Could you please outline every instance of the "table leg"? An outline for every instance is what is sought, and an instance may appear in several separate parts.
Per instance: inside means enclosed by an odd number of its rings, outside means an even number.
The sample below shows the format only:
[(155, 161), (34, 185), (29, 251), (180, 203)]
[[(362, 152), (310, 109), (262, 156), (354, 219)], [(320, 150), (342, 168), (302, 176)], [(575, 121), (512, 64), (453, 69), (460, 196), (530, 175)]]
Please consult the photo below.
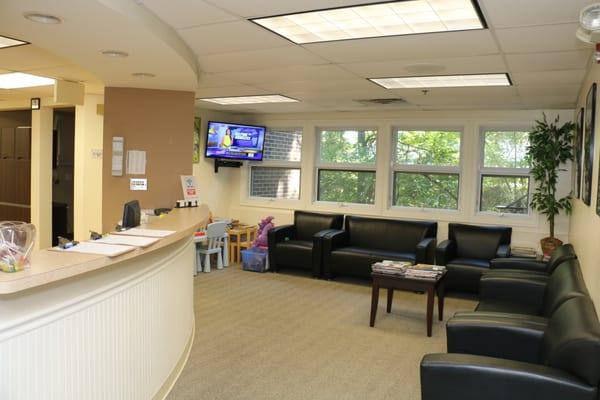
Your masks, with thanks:
[(431, 287), (427, 289), (427, 336), (430, 337), (432, 336), (432, 321), (433, 317), (434, 295), (434, 289), (435, 288)]
[(444, 302), (445, 292), (445, 286), (444, 282), (442, 282), (438, 285), (437, 289), (438, 303), (438, 317), (441, 322), (443, 319)]
[(377, 311), (379, 295), (379, 285), (375, 280), (373, 281), (372, 290), (371, 312), (370, 317), (370, 327), (374, 327), (375, 320)]
[(222, 251), (223, 255), (223, 262), (225, 267), (228, 267), (229, 265), (229, 244), (228, 235), (226, 234), (223, 239), (223, 247)]
[(387, 313), (390, 313), (391, 311), (393, 298), (393, 294), (394, 292), (392, 288), (388, 288), (387, 291)]

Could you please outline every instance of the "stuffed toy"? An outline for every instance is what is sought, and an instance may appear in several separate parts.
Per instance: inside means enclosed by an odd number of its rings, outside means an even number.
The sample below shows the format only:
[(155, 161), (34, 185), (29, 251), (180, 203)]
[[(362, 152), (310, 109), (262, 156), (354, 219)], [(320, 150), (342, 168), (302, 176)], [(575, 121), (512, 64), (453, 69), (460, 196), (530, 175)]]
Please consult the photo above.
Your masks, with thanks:
[(268, 247), (268, 232), (275, 226), (272, 222), (274, 218), (273, 216), (267, 216), (260, 221), (258, 229), (256, 238), (253, 244), (253, 247), (262, 247), (264, 248)]

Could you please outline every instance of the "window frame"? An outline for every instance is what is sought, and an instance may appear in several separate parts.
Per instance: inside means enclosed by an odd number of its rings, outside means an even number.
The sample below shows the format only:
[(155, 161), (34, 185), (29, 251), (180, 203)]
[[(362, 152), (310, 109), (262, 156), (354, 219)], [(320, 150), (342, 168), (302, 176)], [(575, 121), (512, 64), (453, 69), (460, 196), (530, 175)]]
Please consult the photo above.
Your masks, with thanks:
[[(376, 209), (378, 193), (376, 189), (374, 196), (373, 203), (354, 203), (333, 201), (319, 200), (319, 170), (338, 171), (361, 172), (373, 172), (375, 179), (375, 186), (377, 181), (378, 144), (381, 137), (378, 126), (369, 125), (367, 126), (359, 125), (355, 126), (315, 126), (315, 148), (316, 146), (313, 174), (313, 180), (312, 184), (313, 192), (312, 199), (314, 205), (325, 207), (329, 206), (350, 207), (358, 209)], [(372, 164), (360, 163), (341, 163), (323, 162), (321, 159), (321, 134), (325, 131), (374, 131), (376, 136), (375, 153), (375, 157)]]
[[(427, 127), (422, 126), (416, 127), (404, 127), (397, 125), (391, 125), (391, 140), (392, 144), (390, 154), (390, 168), (388, 206), (389, 209), (403, 212), (410, 211), (457, 214), (462, 212), (462, 202), (463, 198), (462, 193), (464, 156), (464, 127), (449, 126)], [(458, 166), (446, 166), (403, 164), (396, 163), (396, 153), (398, 141), (398, 131), (437, 131), (458, 132), (460, 135), (459, 158)], [(429, 207), (414, 207), (398, 205), (394, 205), (394, 195), (396, 191), (395, 184), (395, 176), (397, 172), (418, 174), (421, 173), (427, 173), (445, 175), (454, 175), (458, 176), (458, 190), (457, 209), (452, 209)]]
[[(481, 126), (479, 133), (479, 155), (477, 175), (477, 192), (475, 210), (477, 216), (497, 217), (515, 219), (533, 219), (534, 213), (529, 203), (531, 200), (533, 190), (532, 185), (533, 179), (530, 168), (485, 167), (485, 134), (488, 132), (528, 132), (532, 127), (518, 126)], [(511, 213), (487, 211), (481, 210), (483, 191), (483, 178), (487, 176), (498, 177), (520, 177), (528, 178), (528, 190), (527, 213), (522, 214), (518, 213)]]
[[(285, 130), (299, 132), (302, 138), (302, 142), (300, 150), (300, 160), (296, 161), (282, 160), (265, 160), (263, 155), (263, 161), (249, 161), (247, 166), (246, 189), (245, 187), (246, 197), (246, 201), (254, 203), (269, 203), (269, 208), (280, 202), (282, 203), (276, 208), (291, 208), (298, 207), (303, 198), (302, 183), (302, 156), (303, 158), (302, 148), (304, 145), (304, 130), (302, 126), (266, 126), (266, 136), (270, 130), (287, 131)], [(298, 185), (299, 191), (298, 198), (284, 198), (272, 197), (252, 196), (252, 168), (296, 169), (300, 172)]]

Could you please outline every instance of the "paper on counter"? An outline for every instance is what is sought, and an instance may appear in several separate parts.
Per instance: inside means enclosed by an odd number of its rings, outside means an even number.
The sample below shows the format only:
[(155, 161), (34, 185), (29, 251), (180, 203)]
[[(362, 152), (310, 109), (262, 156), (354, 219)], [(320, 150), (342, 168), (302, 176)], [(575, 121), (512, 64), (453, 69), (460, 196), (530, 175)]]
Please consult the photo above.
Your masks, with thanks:
[(155, 243), (160, 240), (160, 238), (154, 237), (131, 236), (125, 235), (113, 235), (111, 234), (97, 240), (91, 241), (93, 243), (100, 243), (120, 245), (125, 245), (145, 248)]
[(114, 257), (133, 251), (136, 247), (130, 246), (109, 244), (89, 242), (82, 242), (67, 249), (63, 249), (59, 247), (54, 247), (48, 250), (63, 252), (69, 252), (78, 253), (93, 254), (102, 255), (110, 257)]
[(167, 230), (143, 229), (145, 228), (133, 228), (123, 231), (117, 231), (111, 233), (113, 234), (120, 235), (137, 236), (150, 237), (159, 238), (163, 238), (175, 233), (175, 231)]

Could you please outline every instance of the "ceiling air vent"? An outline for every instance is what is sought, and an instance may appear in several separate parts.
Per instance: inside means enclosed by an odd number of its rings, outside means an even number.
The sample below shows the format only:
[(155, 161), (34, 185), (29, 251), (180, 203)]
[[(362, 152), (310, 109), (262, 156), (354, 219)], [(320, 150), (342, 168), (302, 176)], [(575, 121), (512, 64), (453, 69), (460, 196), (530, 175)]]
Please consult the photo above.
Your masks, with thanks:
[(405, 99), (399, 98), (377, 98), (375, 99), (365, 99), (353, 100), (356, 102), (360, 104), (368, 106), (371, 105), (403, 105), (408, 104)]

